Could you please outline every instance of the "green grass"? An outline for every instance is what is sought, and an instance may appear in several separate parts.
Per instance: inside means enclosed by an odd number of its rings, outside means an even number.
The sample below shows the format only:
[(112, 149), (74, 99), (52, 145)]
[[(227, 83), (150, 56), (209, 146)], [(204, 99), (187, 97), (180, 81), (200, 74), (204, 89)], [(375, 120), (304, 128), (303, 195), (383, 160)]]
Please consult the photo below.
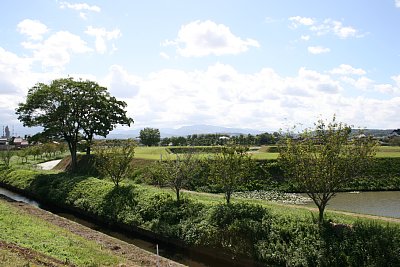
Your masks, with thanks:
[[(78, 266), (115, 266), (125, 261), (121, 258), (117, 257), (104, 250), (97, 244), (49, 223), (36, 217), (23, 213), (18, 209), (3, 201), (0, 201), (0, 233), (0, 240), (10, 243), (14, 243), (22, 247), (28, 248), (42, 253), (62, 261), (68, 261)], [(5, 254), (5, 257), (11, 257), (11, 261), (14, 256)], [(19, 262), (13, 262), (17, 265), (12, 266), (17, 266)]]
[[(138, 147), (135, 151), (135, 157), (145, 159), (158, 160), (162, 157), (164, 159), (175, 159), (174, 155), (167, 152), (167, 147)], [(396, 147), (380, 146), (377, 152), (376, 157), (400, 157), (400, 147)], [(274, 153), (268, 152), (268, 146), (263, 146), (257, 151), (250, 152), (254, 159), (277, 159), (279, 154), (280, 153)], [(202, 157), (207, 157), (213, 154), (208, 153), (203, 153), (199, 155)]]

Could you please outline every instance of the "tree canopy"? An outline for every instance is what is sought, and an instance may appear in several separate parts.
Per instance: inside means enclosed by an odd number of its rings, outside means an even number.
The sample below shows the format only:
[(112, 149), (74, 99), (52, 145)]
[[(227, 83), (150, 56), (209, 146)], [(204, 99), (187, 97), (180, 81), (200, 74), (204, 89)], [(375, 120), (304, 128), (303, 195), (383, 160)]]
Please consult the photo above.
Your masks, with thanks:
[(106, 137), (109, 132), (115, 128), (117, 124), (128, 125), (132, 124), (133, 120), (126, 115), (126, 103), (111, 96), (105, 87), (99, 86), (96, 82), (79, 80), (77, 81), (72, 78), (54, 79), (50, 84), (38, 83), (29, 89), (25, 104), (21, 102), (16, 110), (17, 117), (27, 127), (40, 126), (44, 128), (43, 133), (48, 136), (54, 136), (62, 138), (67, 142), (70, 152), (72, 160), (72, 169), (76, 169), (77, 159), (76, 155), (78, 142), (82, 139), (86, 141), (87, 149), (87, 153), (90, 153), (90, 148), (94, 135)]
[(146, 145), (147, 146), (152, 146), (157, 145), (160, 141), (160, 133), (159, 129), (153, 128), (147, 128), (149, 127), (142, 129), (139, 136), (142, 144)]
[(360, 175), (375, 154), (376, 142), (370, 137), (363, 135), (361, 129), (358, 134), (353, 135), (350, 126), (336, 121), (335, 116), (332, 121), (328, 123), (322, 120), (317, 121), (314, 129), (307, 129), (300, 133), (297, 138), (287, 137), (281, 145), (279, 159), (288, 179), (293, 179), (313, 201), (319, 209), (319, 223), (323, 222), (324, 211), (330, 199), (335, 195), (338, 190), (343, 189), (344, 184), (354, 179)]

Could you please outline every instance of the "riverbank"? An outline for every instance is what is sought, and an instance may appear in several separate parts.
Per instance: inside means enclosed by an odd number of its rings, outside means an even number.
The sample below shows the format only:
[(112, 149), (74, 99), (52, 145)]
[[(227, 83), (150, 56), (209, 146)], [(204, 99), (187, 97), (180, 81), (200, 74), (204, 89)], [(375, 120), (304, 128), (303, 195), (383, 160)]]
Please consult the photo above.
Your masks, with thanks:
[[(162, 266), (184, 266), (180, 264), (158, 256), (122, 241), (111, 237), (51, 213), (24, 203), (13, 201), (7, 198), (0, 196), (0, 211), (2, 215), (2, 220), (0, 220), (1, 229), (7, 229), (0, 234), (0, 255), (4, 255), (5, 259), (12, 259), (5, 261), (7, 265), (0, 264), (0, 266), (16, 266), (15, 261), (19, 261), (32, 263), (38, 266), (86, 266), (90, 263), (97, 266), (157, 266), (158, 263)], [(76, 250), (87, 251), (83, 254), (87, 259), (83, 256), (76, 262), (73, 256), (60, 258), (56, 253), (46, 253), (47, 251), (62, 250), (65, 255), (63, 256), (68, 256), (68, 248), (62, 247), (59, 240), (65, 237), (69, 239), (67, 241), (74, 244), (73, 253), (77, 253)], [(36, 231), (32, 231), (22, 228), (25, 221), (33, 221), (35, 224), (28, 227), (34, 227)], [(39, 230), (47, 233), (48, 238), (41, 240), (37, 233)], [(7, 222), (19, 221), (19, 226), (11, 225)], [(52, 248), (51, 245), (58, 246), (57, 248)], [(35, 243), (28, 243), (32, 239)], [(23, 238), (18, 237), (22, 234)], [(84, 238), (83, 242), (80, 238)]]
[[(272, 204), (258, 205), (253, 202), (238, 199), (230, 205), (225, 205), (223, 199), (207, 195), (202, 202), (188, 195), (178, 204), (171, 193), (154, 187), (123, 183), (117, 188), (109, 181), (90, 176), (78, 176), (64, 173), (24, 170), (15, 170), (0, 179), (4, 183), (42, 200), (46, 203), (52, 203), (98, 219), (109, 224), (128, 229), (141, 229), (166, 240), (175, 241), (190, 249), (205, 248), (213, 254), (223, 253), (235, 262), (247, 258), (253, 259), (253, 265), (257, 262), (267, 265), (331, 265), (375, 266), (385, 262), (400, 262), (400, 228), (398, 224), (391, 224), (379, 220), (375, 221), (365, 218), (357, 218), (336, 213), (326, 214), (334, 223), (328, 222), (322, 226), (318, 226), (309, 210), (294, 208)], [(240, 266), (252, 266), (244, 263)]]

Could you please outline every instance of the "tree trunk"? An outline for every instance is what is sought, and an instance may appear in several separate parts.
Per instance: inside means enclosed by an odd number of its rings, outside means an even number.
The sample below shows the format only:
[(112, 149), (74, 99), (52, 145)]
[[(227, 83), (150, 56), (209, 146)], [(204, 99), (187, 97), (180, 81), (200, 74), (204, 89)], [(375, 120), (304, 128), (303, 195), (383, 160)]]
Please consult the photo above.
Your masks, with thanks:
[(175, 188), (177, 201), (179, 204), (180, 200), (180, 190), (177, 188), (176, 189)]
[(226, 198), (227, 203), (229, 206), (231, 197), (231, 192), (226, 192), (225, 196)]
[(71, 159), (71, 171), (74, 172), (76, 170), (77, 166), (77, 145), (70, 142), (68, 142), (68, 146), (70, 151)]
[(318, 221), (320, 225), (322, 225), (324, 218), (324, 213), (325, 205), (323, 204), (319, 205), (318, 206), (319, 212), (319, 216)]
[(91, 146), (88, 144), (86, 148), (86, 155), (90, 155), (91, 153)]

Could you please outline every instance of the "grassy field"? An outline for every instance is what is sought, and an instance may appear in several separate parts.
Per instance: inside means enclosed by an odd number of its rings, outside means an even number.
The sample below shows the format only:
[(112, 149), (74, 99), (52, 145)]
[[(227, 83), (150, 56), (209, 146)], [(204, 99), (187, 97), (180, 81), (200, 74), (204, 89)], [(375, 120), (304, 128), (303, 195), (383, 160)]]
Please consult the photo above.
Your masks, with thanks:
[[(138, 158), (155, 160), (159, 160), (160, 158), (165, 159), (175, 159), (173, 154), (168, 153), (167, 147), (138, 147), (135, 151), (135, 157)], [(400, 147), (379, 146), (376, 157), (400, 157)], [(268, 147), (264, 146), (255, 151), (250, 152), (254, 159), (277, 159), (279, 153), (274, 153), (268, 152)], [(207, 157), (212, 154), (204, 153), (200, 156)]]
[[(117, 257), (106, 251), (96, 243), (89, 241), (38, 218), (27, 215), (23, 213), (18, 209), (3, 201), (0, 201), (0, 230), (0, 238), (3, 242), (15, 244), (22, 248), (31, 250), (46, 255), (64, 262), (69, 262), (78, 266), (114, 266), (125, 263), (124, 259)], [(14, 263), (7, 266), (30, 266), (25, 260), (11, 251), (5, 249), (1, 249), (0, 258), (3, 263)]]

